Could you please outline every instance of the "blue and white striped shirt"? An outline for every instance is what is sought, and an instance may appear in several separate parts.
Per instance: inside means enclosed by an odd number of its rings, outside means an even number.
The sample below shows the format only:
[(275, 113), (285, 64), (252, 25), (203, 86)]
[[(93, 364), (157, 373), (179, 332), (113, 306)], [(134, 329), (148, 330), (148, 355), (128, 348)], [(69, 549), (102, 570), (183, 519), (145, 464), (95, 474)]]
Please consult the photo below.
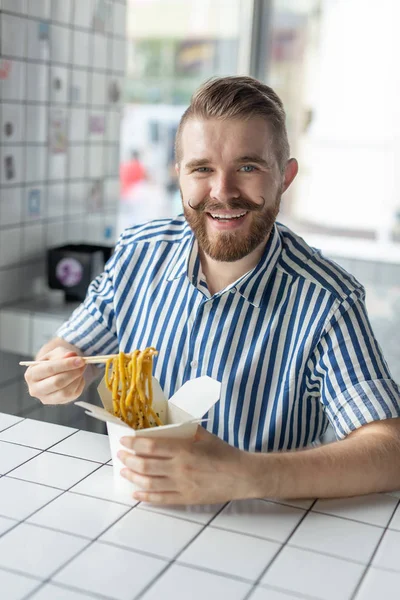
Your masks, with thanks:
[(246, 450), (266, 451), (304, 447), (318, 440), (331, 421), (338, 438), (343, 438), (353, 430), (370, 421), (400, 416), (400, 388), (391, 379), (387, 366), (371, 330), (364, 304), (364, 289), (354, 278), (284, 226), (276, 223), (260, 262), (256, 267), (222, 291), (211, 296), (201, 269), (196, 239), (182, 215), (173, 220), (157, 220), (128, 229), (123, 233), (103, 274), (92, 282), (85, 300), (58, 332), (59, 336), (80, 348), (84, 354), (127, 352), (153, 345), (160, 351), (154, 362), (154, 374), (168, 398), (189, 379), (203, 375), (212, 377), (223, 383), (220, 400), (209, 413), (208, 429), (233, 445)]

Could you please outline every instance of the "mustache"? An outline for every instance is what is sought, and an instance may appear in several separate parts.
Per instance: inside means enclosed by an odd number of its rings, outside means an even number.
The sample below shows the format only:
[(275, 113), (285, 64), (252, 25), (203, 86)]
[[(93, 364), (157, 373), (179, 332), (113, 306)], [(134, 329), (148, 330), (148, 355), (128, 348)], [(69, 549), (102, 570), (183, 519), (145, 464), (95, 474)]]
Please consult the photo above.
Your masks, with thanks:
[(199, 213), (202, 212), (219, 212), (217, 211), (226, 209), (258, 212), (262, 211), (265, 205), (265, 197), (260, 196), (263, 202), (261, 205), (243, 197), (232, 199), (224, 203), (219, 203), (206, 198), (199, 203), (193, 206), (190, 199), (188, 201), (188, 206), (193, 210)]

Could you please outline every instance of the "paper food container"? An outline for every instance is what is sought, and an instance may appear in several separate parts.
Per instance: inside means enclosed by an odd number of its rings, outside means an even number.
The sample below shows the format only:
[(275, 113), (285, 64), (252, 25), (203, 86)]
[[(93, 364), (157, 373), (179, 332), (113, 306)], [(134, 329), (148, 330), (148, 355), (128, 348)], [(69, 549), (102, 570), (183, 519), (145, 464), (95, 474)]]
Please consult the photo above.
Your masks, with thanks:
[(206, 376), (187, 381), (169, 400), (166, 399), (157, 379), (152, 378), (153, 394), (153, 410), (158, 413), (161, 420), (166, 425), (138, 430), (133, 429), (112, 414), (112, 393), (107, 389), (104, 377), (97, 388), (104, 408), (80, 401), (74, 403), (84, 408), (87, 414), (99, 420), (106, 421), (113, 464), (114, 482), (115, 488), (120, 492), (130, 495), (137, 487), (121, 476), (119, 471), (126, 466), (117, 458), (117, 452), (121, 449), (128, 451), (125, 447), (121, 446), (120, 439), (125, 436), (177, 438), (190, 438), (195, 435), (197, 428), (203, 417), (219, 399), (221, 386), (219, 382)]

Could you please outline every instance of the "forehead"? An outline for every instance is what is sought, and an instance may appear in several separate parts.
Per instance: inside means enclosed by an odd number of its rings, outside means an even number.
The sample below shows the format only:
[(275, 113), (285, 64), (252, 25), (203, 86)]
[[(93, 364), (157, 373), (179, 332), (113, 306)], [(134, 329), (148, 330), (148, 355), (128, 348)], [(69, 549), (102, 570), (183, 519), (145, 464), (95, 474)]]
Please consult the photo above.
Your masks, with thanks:
[(205, 119), (191, 118), (185, 124), (181, 132), (180, 146), (181, 150), (181, 160), (184, 161), (205, 156), (210, 157), (216, 156), (229, 158), (240, 155), (257, 154), (265, 158), (271, 155), (273, 138), (271, 125), (264, 118), (256, 116), (245, 120), (241, 119)]

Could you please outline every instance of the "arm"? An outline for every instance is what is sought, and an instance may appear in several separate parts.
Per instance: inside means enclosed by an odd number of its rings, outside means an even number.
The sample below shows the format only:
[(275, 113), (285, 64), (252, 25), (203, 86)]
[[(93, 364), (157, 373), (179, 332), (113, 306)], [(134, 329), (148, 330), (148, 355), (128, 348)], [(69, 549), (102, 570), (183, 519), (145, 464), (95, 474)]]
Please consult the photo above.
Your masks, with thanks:
[(195, 441), (132, 437), (123, 437), (121, 443), (136, 454), (120, 450), (119, 457), (127, 468), (122, 471), (123, 476), (144, 490), (134, 492), (133, 497), (138, 500), (158, 504), (193, 504), (214, 503), (246, 498), (292, 498), (341, 497), (388, 491), (400, 489), (400, 418), (363, 425), (345, 439), (318, 448), (267, 454), (245, 452), (229, 445), (200, 427)]
[(325, 498), (342, 497), (397, 490), (400, 490), (400, 417), (383, 421), (369, 423), (354, 431), (343, 440), (315, 448), (291, 452), (267, 454), (256, 454), (248, 457), (248, 461), (253, 477), (254, 486), (250, 489), (250, 497), (270, 496), (284, 498)]

